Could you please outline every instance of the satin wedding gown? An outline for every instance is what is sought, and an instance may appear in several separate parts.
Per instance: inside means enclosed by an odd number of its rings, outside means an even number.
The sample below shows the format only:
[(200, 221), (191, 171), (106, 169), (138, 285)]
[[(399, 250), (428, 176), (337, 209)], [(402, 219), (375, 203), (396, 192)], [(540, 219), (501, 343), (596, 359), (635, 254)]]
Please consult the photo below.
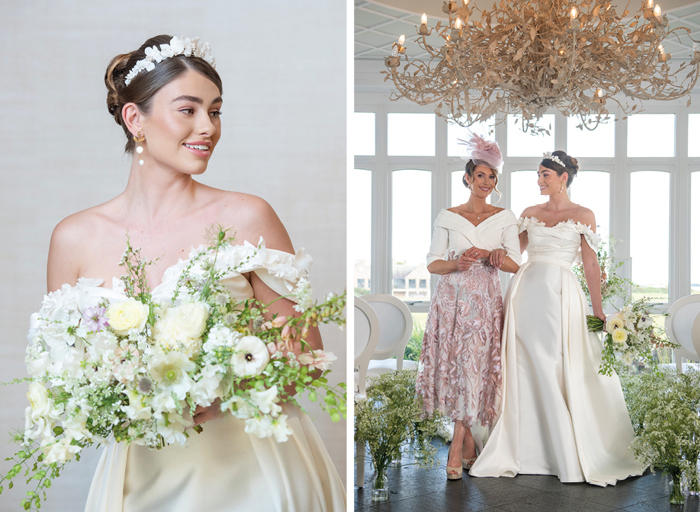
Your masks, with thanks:
[[(128, 447), (112, 440), (103, 452), (91, 485), (85, 512), (248, 512), (337, 512), (346, 510), (344, 487), (319, 435), (309, 418), (296, 406), (284, 404), (282, 413), (288, 415), (287, 423), (294, 432), (286, 442), (278, 443), (272, 438), (260, 439), (244, 432), (244, 421), (228, 416), (205, 423), (203, 434), (191, 432), (188, 447), (170, 445), (158, 451), (135, 445)], [(248, 270), (256, 273), (266, 285), (281, 295), (288, 295), (297, 279), (306, 276), (312, 258), (300, 252), (295, 255), (264, 248), (262, 254), (249, 264)], [(162, 283), (152, 291), (153, 299), (169, 301), (179, 277), (189, 260), (182, 260), (165, 272)], [(226, 276), (225, 282), (232, 295), (240, 300), (253, 297), (253, 291), (247, 279), (238, 272)], [(116, 278), (112, 288), (94, 287), (94, 293), (109, 298), (123, 298)], [(225, 260), (225, 253), (220, 255), (216, 265)]]
[(628, 449), (633, 439), (633, 431), (618, 378), (598, 375), (602, 344), (598, 336), (587, 331), (586, 316), (589, 312), (588, 302), (571, 269), (580, 247), (582, 235), (593, 250), (597, 250), (600, 239), (588, 226), (568, 220), (550, 228), (533, 218), (521, 220), (520, 231), (528, 231), (528, 258), (513, 278), (506, 297), (503, 343), (504, 393), (500, 417), (482, 453), (470, 472), (472, 476), (514, 476), (518, 474), (556, 475), (563, 482), (586, 482), (600, 486), (613, 485), (619, 480), (641, 474), (643, 470)]

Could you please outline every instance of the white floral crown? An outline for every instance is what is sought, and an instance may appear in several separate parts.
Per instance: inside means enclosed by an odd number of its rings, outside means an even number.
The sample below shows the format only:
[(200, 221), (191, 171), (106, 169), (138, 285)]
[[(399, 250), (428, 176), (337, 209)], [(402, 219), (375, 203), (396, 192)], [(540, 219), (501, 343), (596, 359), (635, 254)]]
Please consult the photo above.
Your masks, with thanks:
[(155, 46), (145, 49), (146, 58), (138, 61), (127, 75), (125, 81), (126, 87), (142, 71), (150, 71), (154, 69), (155, 65), (165, 59), (179, 55), (198, 57), (203, 59), (215, 69), (215, 60), (211, 54), (211, 50), (209, 43), (201, 42), (199, 36), (192, 39), (185, 37), (180, 38), (175, 36), (171, 40), (169, 44), (162, 44), (159, 49)]
[(554, 155), (551, 152), (547, 152), (543, 154), (543, 160), (550, 160), (562, 166), (562, 167), (566, 167), (566, 165), (560, 160), (558, 156)]

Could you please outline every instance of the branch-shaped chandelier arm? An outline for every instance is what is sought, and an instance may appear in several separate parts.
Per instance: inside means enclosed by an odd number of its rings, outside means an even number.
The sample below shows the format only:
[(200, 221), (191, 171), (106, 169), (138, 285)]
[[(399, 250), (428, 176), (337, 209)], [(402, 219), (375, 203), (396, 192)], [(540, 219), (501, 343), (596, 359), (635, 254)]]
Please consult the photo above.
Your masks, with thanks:
[[(619, 15), (608, 0), (580, 0), (580, 5), (560, 0), (502, 0), (490, 10), (480, 10), (464, 0), (447, 0), (442, 8), (450, 20), (429, 30), (425, 20), (418, 29), (416, 42), (429, 56), (426, 62), (405, 56), (405, 66), (400, 63), (405, 51), (402, 38), (394, 45), (391, 56), (386, 59), (387, 70), (385, 80), (392, 80), (396, 89), (391, 99), (406, 98), (422, 105), (435, 104), (435, 112), (463, 125), (485, 120), (497, 114), (516, 113), (522, 116), (523, 127), (529, 132), (547, 131), (536, 124), (549, 108), (556, 108), (565, 115), (581, 117), (581, 127), (592, 129), (609, 116), (608, 101), (626, 114), (636, 111), (644, 100), (673, 100), (687, 95), (697, 82), (700, 71), (700, 51), (696, 47), (691, 61), (674, 64), (662, 45), (665, 39), (690, 34), (688, 28), (680, 27), (669, 30), (667, 17), (653, 7), (653, 0), (644, 0), (639, 11), (630, 17), (627, 8)], [(429, 45), (426, 35), (438, 34), (445, 43), (438, 49)], [(481, 15), (479, 20), (472, 19), (475, 8)], [(623, 94), (629, 102), (620, 99)]]

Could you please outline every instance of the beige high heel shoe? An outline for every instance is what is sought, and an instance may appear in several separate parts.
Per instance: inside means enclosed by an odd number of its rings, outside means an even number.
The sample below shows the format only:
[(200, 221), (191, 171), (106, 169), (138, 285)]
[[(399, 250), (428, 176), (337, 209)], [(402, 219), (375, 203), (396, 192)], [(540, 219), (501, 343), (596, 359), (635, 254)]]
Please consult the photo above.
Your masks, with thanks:
[[(461, 480), (463, 475), (463, 466), (453, 467), (446, 465), (446, 475), (448, 480)], [(453, 444), (450, 444), (450, 448), (448, 450), (448, 461), (449, 459), (449, 454)]]

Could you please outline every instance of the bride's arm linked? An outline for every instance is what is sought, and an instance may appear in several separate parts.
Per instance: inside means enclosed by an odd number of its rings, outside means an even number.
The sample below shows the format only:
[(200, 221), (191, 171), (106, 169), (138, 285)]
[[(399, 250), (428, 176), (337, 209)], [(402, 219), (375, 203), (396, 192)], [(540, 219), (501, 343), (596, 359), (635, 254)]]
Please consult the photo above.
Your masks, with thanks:
[[(581, 235), (581, 247), (583, 266), (586, 281), (589, 291), (594, 316), (604, 321), (606, 317), (603, 311), (601, 291), (601, 274), (596, 252), (588, 243), (584, 235)], [(581, 223), (590, 226), (594, 233), (596, 224), (593, 212), (588, 209)]]

